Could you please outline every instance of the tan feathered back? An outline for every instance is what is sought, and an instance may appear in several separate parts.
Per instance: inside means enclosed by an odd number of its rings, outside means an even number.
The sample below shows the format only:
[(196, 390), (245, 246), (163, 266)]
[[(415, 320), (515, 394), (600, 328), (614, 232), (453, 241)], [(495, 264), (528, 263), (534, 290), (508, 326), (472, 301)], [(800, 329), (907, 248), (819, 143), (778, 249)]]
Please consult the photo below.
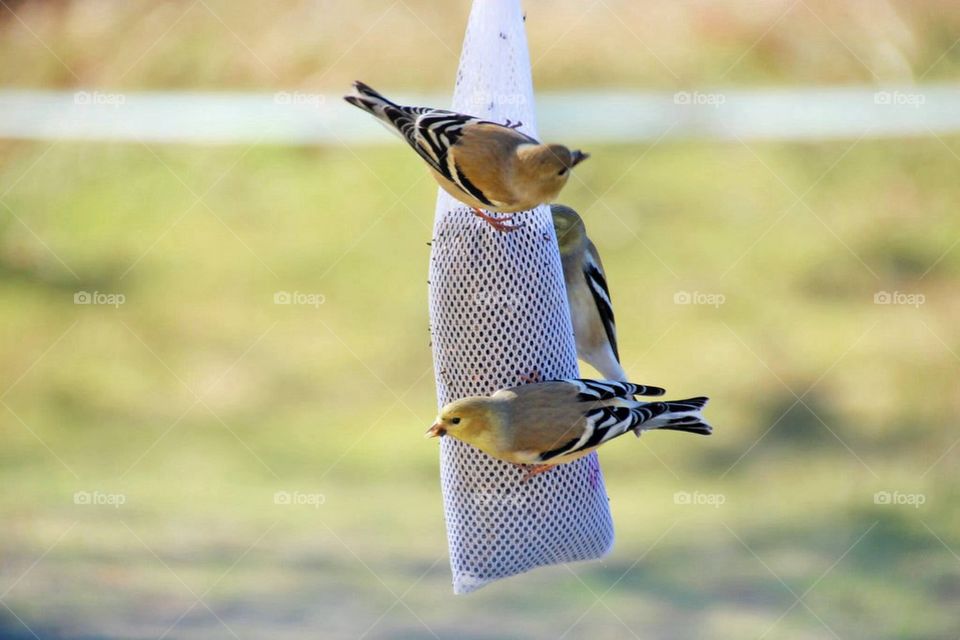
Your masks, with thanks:
[(470, 176), (473, 182), (484, 185), (486, 189), (484, 195), (493, 202), (502, 203), (514, 202), (517, 196), (514, 192), (511, 178), (514, 174), (517, 160), (516, 152), (518, 147), (536, 143), (531, 138), (515, 130), (494, 124), (476, 124), (464, 129), (462, 137), (452, 151), (454, 160), (463, 174)]
[[(584, 414), (596, 404), (578, 400), (578, 390), (571, 384), (560, 381), (521, 386), (508, 390), (501, 390), (492, 396), (495, 400), (517, 398), (522, 401), (502, 403), (506, 406), (505, 411), (514, 425), (528, 425), (524, 430), (516, 429), (510, 433), (511, 447), (516, 451), (528, 450), (541, 452), (545, 450), (543, 443), (556, 441), (553, 448), (559, 448), (582, 435), (584, 428)], [(542, 416), (551, 414), (555, 415), (578, 416), (575, 421), (567, 425), (543, 423)]]

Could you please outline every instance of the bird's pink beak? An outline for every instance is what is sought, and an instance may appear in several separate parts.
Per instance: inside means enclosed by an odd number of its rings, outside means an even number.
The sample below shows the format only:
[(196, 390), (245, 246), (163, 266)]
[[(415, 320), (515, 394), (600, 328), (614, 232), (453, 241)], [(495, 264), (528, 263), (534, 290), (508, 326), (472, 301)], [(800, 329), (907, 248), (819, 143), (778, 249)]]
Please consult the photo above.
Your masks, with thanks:
[(441, 437), (445, 435), (446, 430), (441, 422), (436, 422), (428, 429), (424, 435), (425, 438), (437, 437)]

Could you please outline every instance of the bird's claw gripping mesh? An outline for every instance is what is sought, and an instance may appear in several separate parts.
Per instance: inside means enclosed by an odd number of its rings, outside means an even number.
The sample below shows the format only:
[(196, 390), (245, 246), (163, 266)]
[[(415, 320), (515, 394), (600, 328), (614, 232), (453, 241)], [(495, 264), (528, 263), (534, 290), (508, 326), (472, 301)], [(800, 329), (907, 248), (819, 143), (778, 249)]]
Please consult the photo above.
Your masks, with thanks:
[[(439, 406), (466, 396), (487, 395), (499, 389), (539, 379), (578, 377), (578, 367), (560, 260), (548, 206), (517, 214), (514, 223), (524, 223), (521, 229), (507, 233), (497, 231), (443, 191), (438, 197), (430, 266), (430, 311), (434, 362)], [(493, 581), (543, 565), (598, 558), (611, 548), (614, 534), (603, 479), (595, 453), (522, 482), (526, 469), (495, 459), (451, 437), (441, 438), (441, 481), (455, 594), (469, 593)], [(529, 58), (519, 0), (475, 0), (463, 46), (452, 109), (502, 123), (520, 123), (521, 131), (536, 136)]]

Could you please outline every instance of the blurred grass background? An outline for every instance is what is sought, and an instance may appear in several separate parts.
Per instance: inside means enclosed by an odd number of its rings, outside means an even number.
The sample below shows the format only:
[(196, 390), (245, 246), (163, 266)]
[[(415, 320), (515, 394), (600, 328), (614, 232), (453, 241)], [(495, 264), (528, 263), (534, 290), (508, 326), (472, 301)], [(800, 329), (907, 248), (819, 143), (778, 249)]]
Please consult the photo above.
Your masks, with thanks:
[[(956, 485), (960, 276), (960, 139), (932, 138), (805, 143), (681, 142), (587, 147), (594, 154), (562, 196), (582, 213), (607, 265), (626, 368), (636, 380), (666, 386), (672, 395), (709, 394), (716, 434), (708, 440), (665, 434), (609, 446), (601, 455), (619, 539), (604, 561), (537, 570), (460, 599), (451, 596), (435, 445), (419, 438), (435, 412), (426, 305), (426, 274), (435, 186), (409, 152), (396, 143), (360, 149), (0, 141), (0, 411), (0, 638), (422, 637), (955, 638), (960, 634), (960, 498)], [(5, 0), (0, 19), (0, 83), (9, 87), (142, 89), (343, 89), (357, 76), (385, 90), (447, 90), (452, 84), (468, 3), (388, 2), (118, 2)], [(539, 88), (752, 86), (955, 80), (960, 62), (960, 8), (949, 2), (741, 2), (564, 2), (526, 6), (535, 81)], [(77, 291), (123, 293), (122, 306), (74, 305)], [(320, 293), (322, 306), (275, 305), (276, 291)], [(873, 304), (881, 291), (923, 294), (921, 306)], [(720, 307), (673, 303), (682, 291), (723, 294)], [(321, 506), (275, 504), (277, 491), (323, 495)], [(75, 492), (123, 495), (122, 506), (74, 504)], [(722, 495), (721, 506), (677, 504), (676, 492)], [(877, 491), (923, 496), (924, 505), (876, 504)]]

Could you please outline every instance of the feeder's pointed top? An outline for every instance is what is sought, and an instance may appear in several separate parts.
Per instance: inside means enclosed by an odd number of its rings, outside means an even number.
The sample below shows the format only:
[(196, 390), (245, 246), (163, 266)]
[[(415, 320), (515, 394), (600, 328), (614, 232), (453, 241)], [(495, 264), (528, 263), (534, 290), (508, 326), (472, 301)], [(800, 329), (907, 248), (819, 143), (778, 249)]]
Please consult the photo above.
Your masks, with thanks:
[(518, 129), (529, 135), (537, 137), (531, 70), (524, 23), (524, 17), (519, 0), (474, 0), (462, 49), (452, 107), (456, 111), (503, 123), (508, 120), (522, 123)]

